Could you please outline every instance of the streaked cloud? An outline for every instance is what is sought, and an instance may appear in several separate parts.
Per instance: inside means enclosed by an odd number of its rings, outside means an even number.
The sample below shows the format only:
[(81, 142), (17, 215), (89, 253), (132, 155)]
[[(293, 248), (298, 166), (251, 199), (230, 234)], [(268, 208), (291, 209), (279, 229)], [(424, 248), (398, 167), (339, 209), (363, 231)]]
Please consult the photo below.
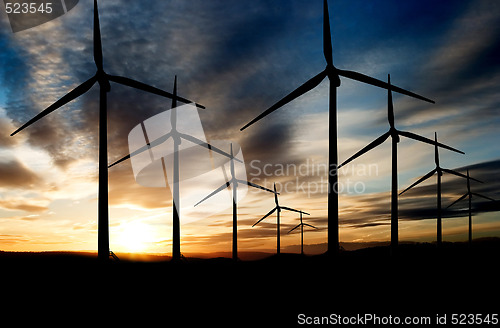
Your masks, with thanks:
[[(178, 76), (178, 93), (206, 106), (199, 114), (208, 139), (224, 139), (236, 141), (242, 146), (248, 173), (270, 188), (275, 181), (281, 188), (288, 186), (279, 201), (311, 212), (310, 222), (322, 229), (308, 234), (308, 243), (321, 245), (326, 239), (326, 191), (317, 190), (327, 174), (296, 173), (276, 174), (280, 167), (307, 167), (325, 165), (328, 157), (328, 81), (243, 132), (239, 128), (325, 67), (322, 51), (322, 2), (295, 1), (277, 2), (264, 0), (245, 2), (175, 0), (142, 2), (100, 1), (100, 8), (105, 70), (111, 74), (126, 76), (171, 91), (174, 75)], [(71, 12), (58, 19), (33, 29), (11, 35), (6, 16), (1, 21), (0, 44), (1, 52), (0, 84), (6, 100), (0, 115), (0, 150), (1, 202), (5, 245), (61, 243), (60, 248), (92, 249), (96, 232), (98, 86), (14, 137), (8, 136), (13, 130), (94, 74), (92, 42), (92, 1), (82, 0)], [(442, 160), (446, 167), (471, 168), (476, 176), (487, 180), (477, 191), (497, 197), (498, 183), (492, 176), (498, 172), (498, 134), (500, 99), (497, 92), (499, 81), (500, 17), (497, 3), (490, 1), (438, 2), (428, 0), (398, 2), (385, 0), (375, 5), (360, 1), (344, 2), (330, 1), (335, 63), (340, 68), (359, 71), (384, 80), (390, 72), (393, 83), (436, 100), (436, 106), (394, 94), (396, 126), (431, 138), (437, 130), (441, 141), (467, 152), (466, 157), (442, 152)], [(341, 240), (382, 240), (388, 237), (390, 170), (390, 143), (369, 152), (341, 173), (341, 183), (362, 183), (364, 191), (340, 194)], [(109, 169), (111, 235), (116, 239), (139, 221), (158, 230), (149, 249), (168, 251), (170, 236), (171, 195), (168, 189), (147, 188), (136, 185), (129, 162)], [(386, 91), (343, 79), (338, 93), (339, 159), (344, 160), (388, 129)], [(108, 97), (108, 142), (110, 163), (128, 153), (127, 136), (131, 129), (144, 120), (170, 107), (170, 100), (113, 84)], [(249, 227), (273, 206), (273, 198), (252, 191), (239, 204), (241, 248), (273, 249), (275, 232), (274, 218), (254, 228)], [(402, 220), (415, 230), (415, 236), (431, 236), (435, 231), (430, 228), (435, 206), (434, 185), (430, 182), (401, 197), (400, 212)], [(227, 211), (182, 227), (184, 246), (193, 249), (212, 244), (222, 249), (230, 244), (231, 212)], [(429, 146), (402, 139), (399, 148), (400, 188), (432, 169), (433, 149)], [(444, 202), (460, 196), (461, 181), (444, 177)], [(38, 228), (57, 231), (36, 239), (25, 225), (28, 221)], [(478, 201), (473, 209), (486, 216), (497, 208)], [(298, 217), (286, 214), (283, 231), (296, 225)], [(285, 236), (283, 246), (298, 244), (296, 236)], [(359, 170), (374, 164), (377, 173), (361, 174)], [(464, 216), (463, 208), (445, 214), (451, 217)], [(262, 170), (266, 164), (274, 174), (266, 175)], [(70, 239), (81, 241), (69, 246)]]
[(33, 188), (35, 187), (39, 187), (43, 180), (34, 172), (29, 169), (16, 159), (11, 159), (6, 162), (0, 162), (0, 175), (2, 178), (0, 182), (0, 188), (10, 188), (29, 187)]

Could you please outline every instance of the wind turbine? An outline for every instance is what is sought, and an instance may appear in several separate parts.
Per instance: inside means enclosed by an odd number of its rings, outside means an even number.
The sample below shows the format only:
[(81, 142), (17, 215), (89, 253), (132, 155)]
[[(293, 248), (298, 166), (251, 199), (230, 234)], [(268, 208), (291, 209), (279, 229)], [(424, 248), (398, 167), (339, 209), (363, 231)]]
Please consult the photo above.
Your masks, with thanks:
[[(173, 142), (173, 188), (172, 192), (173, 198), (173, 222), (172, 227), (173, 231), (172, 244), (172, 260), (177, 261), (181, 259), (180, 244), (180, 194), (179, 190), (180, 178), (180, 170), (179, 149), (182, 139), (216, 152), (225, 156), (231, 158), (231, 155), (193, 136), (181, 132), (177, 130), (177, 98), (177, 77), (175, 75), (172, 102), (172, 107), (170, 110), (171, 131), (164, 135), (154, 140), (149, 142), (144, 146), (129, 154), (109, 165), (109, 168), (145, 151), (147, 151), (166, 142), (168, 139), (172, 138)], [(164, 157), (162, 157), (161, 160), (164, 173), (166, 167)]]
[(238, 250), (237, 243), (237, 192), (238, 184), (245, 184), (249, 186), (267, 191), (275, 194), (275, 191), (269, 189), (246, 180), (237, 179), (235, 171), (233, 148), (231, 143), (230, 156), (231, 154), (230, 165), (231, 179), (222, 185), (214, 191), (193, 206), (196, 206), (211, 197), (228, 187), (231, 186), (232, 191), (233, 207), (233, 230), (232, 253), (232, 257), (234, 261), (238, 260), (237, 251)]
[[(436, 173), (437, 173), (437, 244), (439, 247), (442, 243), (442, 230), (441, 213), (442, 215), (441, 206), (441, 178), (444, 172), (455, 175), (460, 177), (467, 178), (467, 176), (458, 172), (453, 170), (440, 167), (438, 146), (437, 145), (437, 132), (435, 132), (435, 160), (436, 168), (431, 171), (418, 180), (400, 193), (398, 194), (401, 195), (410, 189), (424, 181), (428, 179)], [(474, 180), (479, 182), (477, 179), (472, 179)]]
[[(327, 0), (324, 0), (323, 39), (323, 52), (327, 64), (325, 69), (315, 76), (310, 79), (245, 125), (240, 130), (242, 131), (251, 125), (288, 103), (318, 86), (327, 76), (330, 82), (329, 91), (329, 171), (328, 181), (329, 185), (328, 192), (328, 250), (329, 254), (336, 254), (339, 249), (338, 203), (338, 193), (334, 189), (338, 184), (337, 170), (338, 162), (337, 127), (337, 89), (341, 84), (340, 76), (382, 88), (387, 89), (391, 88), (393, 91), (422, 100), (433, 103), (434, 101), (398, 87), (360, 73), (336, 68), (333, 63), (333, 57), (330, 26)], [(332, 233), (329, 229), (335, 229)]]
[(275, 212), (276, 210), (277, 214), (277, 253), (279, 256), (280, 252), (280, 214), (281, 210), (287, 210), (305, 214), (308, 215), (310, 214), (302, 211), (283, 206), (280, 206), (278, 200), (278, 194), (276, 190), (276, 185), (274, 182), (274, 190), (275, 202), (276, 206), (269, 212), (263, 217), (254, 224), (251, 226), (253, 227)]
[(304, 226), (308, 226), (312, 228), (317, 229), (316, 227), (306, 223), (303, 223), (303, 214), (308, 214), (301, 211), (300, 212), (300, 224), (299, 224), (290, 230), (288, 233), (290, 233), (296, 229), (300, 227), (301, 229), (301, 255), (304, 255), (304, 237), (303, 239), (304, 231)]
[[(108, 164), (107, 143), (107, 94), (111, 89), (110, 81), (161, 96), (178, 99), (183, 102), (189, 103), (190, 101), (181, 97), (175, 96), (170, 93), (126, 77), (117, 76), (108, 74), (104, 71), (103, 64), (103, 57), (100, 28), (97, 0), (94, 0), (93, 56), (97, 70), (96, 74), (62, 97), (19, 128), (10, 135), (13, 136), (22, 130), (71, 101), (79, 97), (88, 91), (98, 82), (100, 90), (99, 125), (99, 178), (98, 201), (98, 258), (102, 260), (106, 260), (110, 257), (109, 240), (109, 223), (108, 200), (108, 175), (107, 168)], [(200, 104), (196, 106), (203, 108)]]
[(469, 170), (467, 170), (467, 193), (466, 193), (454, 202), (447, 207), (448, 208), (452, 206), (462, 200), (466, 197), (468, 196), (469, 206), (469, 225), (468, 238), (469, 246), (471, 245), (472, 241), (472, 195), (483, 198), (488, 200), (495, 201), (495, 200), (489, 197), (476, 193), (472, 192), (470, 186), (470, 180), (474, 180), (482, 183), (484, 182), (471, 178), (469, 175)]
[[(392, 140), (392, 178), (391, 201), (391, 251), (395, 254), (398, 244), (398, 195), (397, 166), (397, 145), (400, 140), (400, 136), (402, 136), (422, 142), (447, 149), (464, 154), (463, 152), (454, 148), (410, 132), (402, 131), (395, 128), (391, 87), (388, 88), (388, 120), (390, 127), (389, 131), (385, 133), (338, 166), (340, 168), (365, 153), (381, 144), (390, 136)], [(388, 75), (388, 83), (390, 87), (390, 75)]]

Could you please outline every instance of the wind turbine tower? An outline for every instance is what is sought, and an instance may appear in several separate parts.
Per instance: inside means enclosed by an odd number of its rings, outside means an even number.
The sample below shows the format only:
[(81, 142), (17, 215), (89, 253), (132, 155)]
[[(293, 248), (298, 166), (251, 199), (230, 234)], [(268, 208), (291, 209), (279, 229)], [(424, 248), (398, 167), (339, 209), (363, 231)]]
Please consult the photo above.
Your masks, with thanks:
[(337, 254), (339, 250), (338, 193), (338, 190), (334, 190), (338, 183), (337, 167), (338, 163), (337, 126), (337, 89), (341, 84), (340, 76), (378, 87), (391, 90), (405, 95), (429, 102), (434, 104), (434, 101), (398, 87), (357, 72), (339, 69), (334, 67), (330, 24), (329, 19), (328, 4), (327, 0), (324, 0), (323, 7), (323, 52), (326, 63), (326, 68), (322, 71), (310, 79), (245, 125), (240, 130), (242, 131), (276, 110), (318, 86), (327, 76), (330, 82), (329, 89), (329, 146), (328, 163), (329, 161), (328, 192), (328, 254)]
[[(97, 0), (94, 0), (93, 56), (97, 71), (94, 76), (81, 84), (51, 105), (34, 117), (11, 134), (13, 136), (24, 129), (66, 104), (82, 95), (88, 91), (98, 82), (100, 90), (99, 111), (99, 172), (98, 205), (98, 258), (102, 260), (108, 260), (110, 255), (109, 242), (109, 223), (108, 200), (108, 173), (107, 169), (108, 165), (107, 136), (107, 93), (111, 91), (110, 81), (161, 96), (169, 98), (174, 98), (184, 102), (189, 103), (190, 101), (184, 98), (175, 96), (170, 93), (126, 77), (117, 76), (108, 74), (104, 71), (100, 26)], [(203, 106), (197, 104), (197, 107), (204, 108)]]

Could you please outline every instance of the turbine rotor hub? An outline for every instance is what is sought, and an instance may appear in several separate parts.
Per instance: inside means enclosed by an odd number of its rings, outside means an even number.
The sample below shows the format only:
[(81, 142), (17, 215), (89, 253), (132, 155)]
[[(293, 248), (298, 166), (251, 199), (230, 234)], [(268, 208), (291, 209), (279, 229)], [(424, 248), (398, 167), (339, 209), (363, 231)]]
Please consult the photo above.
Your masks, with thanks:
[(107, 74), (101, 69), (99, 69), (96, 74), (97, 80), (101, 88), (106, 92), (110, 92), (111, 88)]
[(398, 143), (400, 142), (400, 137), (396, 129), (392, 127), (391, 128), (391, 132), (390, 130), (391, 137), (395, 139), (397, 144)]
[(341, 81), (339, 75), (337, 74), (335, 66), (331, 65), (327, 65), (326, 69), (328, 73), (328, 77), (331, 84), (332, 82), (335, 87), (340, 87), (341, 83)]

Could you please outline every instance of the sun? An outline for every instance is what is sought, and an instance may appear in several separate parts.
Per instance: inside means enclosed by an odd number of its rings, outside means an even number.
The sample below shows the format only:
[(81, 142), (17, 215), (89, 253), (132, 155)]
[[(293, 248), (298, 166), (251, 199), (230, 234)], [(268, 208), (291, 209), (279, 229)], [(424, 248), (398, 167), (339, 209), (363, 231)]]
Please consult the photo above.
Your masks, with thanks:
[(153, 232), (151, 227), (147, 224), (143, 222), (139, 221), (133, 221), (124, 224), (121, 230), (119, 238), (118, 238), (120, 245), (124, 247), (127, 251), (132, 252), (141, 252), (146, 250), (151, 244), (153, 240)]

